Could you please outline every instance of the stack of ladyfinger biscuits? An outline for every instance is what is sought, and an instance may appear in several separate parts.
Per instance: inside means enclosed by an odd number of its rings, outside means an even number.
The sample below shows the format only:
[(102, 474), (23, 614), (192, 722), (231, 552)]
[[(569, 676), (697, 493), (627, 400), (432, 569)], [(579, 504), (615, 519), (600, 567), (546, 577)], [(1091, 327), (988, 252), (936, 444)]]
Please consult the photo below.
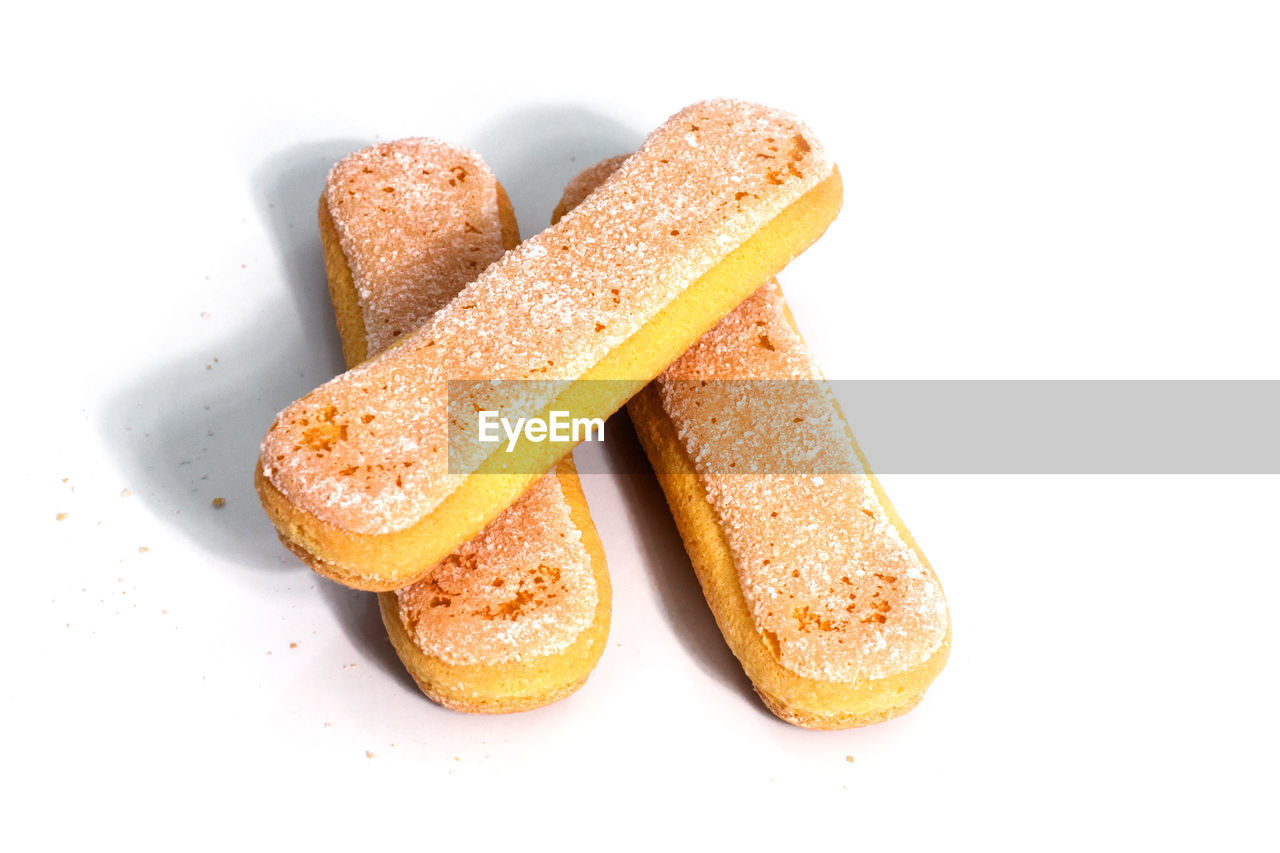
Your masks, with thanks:
[(573, 465), (571, 440), (457, 445), (458, 434), (474, 434), (476, 413), (491, 411), (513, 420), (566, 412), (577, 418), (604, 418), (625, 404), (664, 491), (703, 591), (726, 640), (769, 709), (788, 722), (818, 729), (875, 723), (911, 709), (947, 661), (951, 624), (939, 581), (876, 480), (795, 326), (774, 276), (825, 231), (842, 204), (840, 173), (810, 130), (789, 114), (747, 102), (719, 100), (692, 104), (658, 127), (635, 153), (592, 166), (570, 182), (550, 228), (522, 243), (504, 188), (475, 153), (436, 140), (410, 138), (357, 151), (333, 167), (320, 202), (319, 218), (330, 292), (349, 370), (280, 412), (263, 441), (255, 479), (262, 502), (283, 543), (318, 573), (353, 588), (377, 592), (390, 641), (416, 682), (436, 703), (467, 712), (513, 712), (566, 697), (585, 681), (605, 648), (612, 595), (605, 558)]

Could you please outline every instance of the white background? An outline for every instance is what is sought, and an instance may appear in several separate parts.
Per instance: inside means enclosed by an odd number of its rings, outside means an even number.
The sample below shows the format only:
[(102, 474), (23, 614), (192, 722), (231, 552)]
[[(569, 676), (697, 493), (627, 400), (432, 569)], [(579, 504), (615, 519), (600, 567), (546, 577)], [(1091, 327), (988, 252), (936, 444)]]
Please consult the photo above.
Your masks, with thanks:
[[(1280, 205), (1280, 21), (1271, 3), (895, 3), (876, 9), (781, 3), (706, 11), (692, 3), (513, 7), (419, 2), (381, 10), (370, 4), (93, 6), (10, 13), (3, 40), (5, 296), (5, 546), (2, 833), (25, 846), (265, 844), (354, 849), (385, 841), (405, 850), (487, 842), (514, 849), (775, 841), (797, 849), (1267, 846), (1276, 844), (1277, 478), (887, 476), (885, 485), (940, 573), (954, 618), (953, 658), (915, 712), (871, 729), (829, 733), (794, 730), (765, 713), (718, 635), (652, 478), (592, 476), (585, 483), (616, 585), (610, 646), (586, 687), (559, 705), (514, 717), (469, 717), (440, 709), (415, 692), (386, 643), (373, 598), (318, 580), (279, 546), (250, 485), (257, 444), (276, 410), (341, 369), (313, 214), (325, 172), (338, 157), (374, 140), (429, 134), (478, 148), (510, 191), (525, 236), (542, 229), (565, 180), (585, 165), (630, 148), (671, 112), (704, 96), (735, 95), (787, 108), (806, 120), (838, 160), (847, 183), (842, 217), (781, 279), (803, 330), (830, 378), (1277, 378)], [(610, 443), (581, 451), (622, 460), (639, 452), (624, 423), (612, 422)]]

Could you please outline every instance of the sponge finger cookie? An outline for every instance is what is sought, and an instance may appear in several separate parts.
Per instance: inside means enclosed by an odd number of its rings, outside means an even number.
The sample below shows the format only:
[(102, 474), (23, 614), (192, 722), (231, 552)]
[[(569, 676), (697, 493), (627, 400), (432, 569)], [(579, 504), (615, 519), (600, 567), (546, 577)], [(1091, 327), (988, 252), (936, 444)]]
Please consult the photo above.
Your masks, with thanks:
[[(629, 403), (627, 409), (663, 489), (701, 585), (723, 635), (767, 706), (782, 719), (800, 726), (829, 729), (865, 725), (894, 717), (914, 707), (947, 660), (950, 647), (950, 617), (938, 578), (867, 464), (835, 400), (797, 330), (776, 281), (768, 283), (727, 316)], [(613, 158), (587, 170), (570, 184), (558, 210), (570, 209), (626, 158)], [(755, 464), (761, 473), (740, 473)]]
[(426, 579), (403, 589), (379, 594), (380, 610), (393, 647), (419, 687), (438, 704), (461, 711), (491, 713), (523, 711), (557, 701), (583, 685), (606, 646), (611, 612), (611, 591), (603, 550), (569, 456), (481, 532), (431, 571)]
[[(604, 554), (569, 455), (483, 530), (408, 588), (380, 594), (380, 608), (391, 642), (416, 683), (430, 698), (447, 707), (470, 712), (511, 712), (541, 706), (569, 694), (586, 680), (603, 650), (609, 629), (611, 594)], [(513, 212), (500, 183), (475, 152), (431, 139), (406, 139), (365, 148), (340, 161), (330, 173), (320, 204), (319, 220), (332, 300), (348, 366), (353, 366), (414, 330), (520, 239)]]

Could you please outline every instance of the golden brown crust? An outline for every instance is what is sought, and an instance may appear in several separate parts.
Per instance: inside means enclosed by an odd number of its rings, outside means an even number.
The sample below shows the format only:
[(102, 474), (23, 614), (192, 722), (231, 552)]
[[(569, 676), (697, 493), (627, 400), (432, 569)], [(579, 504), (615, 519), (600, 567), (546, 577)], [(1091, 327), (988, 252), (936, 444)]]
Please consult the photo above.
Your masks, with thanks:
[(350, 368), (364, 361), (368, 355), (366, 333), (356, 288), (326, 198), (322, 195), (319, 201), (318, 216), (322, 247), (332, 305), (334, 310), (346, 366)]
[[(645, 452), (650, 457), (701, 586), (721, 632), (766, 704), (786, 721), (815, 728), (840, 728), (868, 724), (899, 715), (914, 706), (947, 660), (950, 646), (950, 628), (938, 649), (918, 667), (886, 678), (864, 681), (851, 685), (805, 678), (783, 667), (756, 627), (741, 588), (732, 553), (708, 495), (671, 422), (663, 410), (657, 387), (649, 386), (627, 406)], [(894, 524), (914, 548), (914, 542), (895, 511), (888, 507)]]
[(495, 184), (502, 243), (506, 250), (510, 250), (516, 247), (520, 242), (519, 229), (514, 209), (502, 184), (495, 180)]
[[(467, 289), (467, 307), (443, 312), (407, 343), (318, 390), (283, 413), (265, 440), (258, 481), (263, 503), (276, 528), (315, 564), (328, 565), (353, 586), (372, 589), (408, 585), (510, 505), (537, 476), (518, 472), (547, 470), (565, 451), (563, 444), (522, 444), (504, 461), (507, 472), (475, 477), (445, 476), (443, 406), (424, 406), (424, 394), (443, 395), (443, 377), (522, 375), (515, 362), (563, 352), (574, 363), (580, 342), (599, 334), (593, 365), (572, 374), (571, 388), (533, 417), (552, 407), (591, 417), (608, 414), (824, 230), (840, 206), (840, 177), (810, 138), (797, 131), (777, 140), (751, 137), (734, 150), (737, 114), (760, 109), (748, 104), (714, 104), (680, 114), (669, 123), (651, 162), (628, 161), (637, 181), (618, 183), (614, 195), (582, 206), (557, 227), (528, 242)], [(614, 234), (609, 247), (592, 243), (607, 220), (627, 209), (629, 227), (662, 225), (654, 216), (629, 209), (646, 198), (642, 191), (665, 180), (697, 194), (697, 206), (734, 205), (733, 211), (706, 217), (689, 209), (682, 253), (669, 255), (681, 270), (706, 269), (671, 297), (673, 282), (645, 271), (654, 256), (645, 254), (633, 271), (634, 300), (624, 291), (617, 311), (607, 293), (611, 275), (636, 246)], [(597, 296), (582, 290), (572, 275), (551, 274), (562, 263), (588, 263), (605, 286), (605, 298), (582, 311), (568, 303)], [(717, 181), (684, 183), (712, 163), (730, 164), (742, 178), (741, 199)], [(555, 313), (549, 321), (525, 324), (510, 307), (514, 296)], [(754, 134), (803, 126), (765, 110), (761, 120), (744, 124)], [(678, 173), (663, 173), (657, 154), (681, 158)], [(489, 321), (498, 350), (479, 345)], [(481, 304), (497, 312), (477, 326)], [(652, 248), (678, 238), (655, 233)], [(399, 447), (413, 447), (413, 458), (399, 459)], [(556, 293), (526, 293), (535, 283)], [(372, 414), (381, 420), (369, 427), (360, 419)], [(566, 259), (551, 255), (567, 245)], [(593, 379), (622, 379), (616, 383), (592, 383)], [(696, 125), (694, 115), (717, 132)], [(378, 468), (357, 460), (376, 459)], [(623, 335), (615, 346), (608, 335)], [(401, 462), (416, 466), (402, 473)], [(710, 268), (696, 266), (709, 257)]]
[(873, 725), (902, 715), (913, 709), (923, 697), (923, 691), (917, 693), (895, 706), (879, 712), (866, 713), (848, 712), (836, 712), (825, 714), (814, 713), (787, 705), (782, 701), (756, 688), (757, 694), (769, 710), (784, 721), (799, 727), (821, 730), (838, 730)]
[(400, 601), (395, 592), (379, 593), (380, 609), (389, 637), (403, 663), (422, 691), (434, 701), (448, 708), (473, 713), (512, 713), (539, 707), (556, 701), (576, 691), (587, 679), (607, 644), (611, 613), (611, 587), (602, 544), (590, 516), (571, 455), (558, 464), (555, 474), (591, 562), (598, 598), (592, 625), (562, 652), (504, 663), (452, 665), (435, 656), (425, 654), (413, 640), (402, 619)]
[(845, 683), (878, 679), (922, 662), (940, 646), (948, 624), (945, 601), (938, 581), (896, 531), (864, 472), (834, 397), (785, 312), (781, 290), (772, 283), (754, 294), (655, 380), (663, 405), (696, 469), (733, 554), (739, 584), (747, 600), (756, 630), (769, 637), (782, 666), (808, 678)]

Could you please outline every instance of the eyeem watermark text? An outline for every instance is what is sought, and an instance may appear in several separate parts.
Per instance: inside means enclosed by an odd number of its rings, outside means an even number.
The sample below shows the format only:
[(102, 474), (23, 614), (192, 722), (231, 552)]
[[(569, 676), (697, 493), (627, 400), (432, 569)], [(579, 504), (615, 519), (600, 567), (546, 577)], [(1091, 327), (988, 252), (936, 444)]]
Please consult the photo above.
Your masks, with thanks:
[(556, 442), (604, 441), (604, 418), (572, 418), (568, 411), (552, 410), (546, 419), (538, 417), (508, 419), (500, 416), (497, 411), (482, 410), (478, 413), (478, 440), (483, 443), (496, 443), (506, 439), (505, 451), (509, 453), (513, 451), (522, 434), (527, 441), (538, 443), (548, 440)]

